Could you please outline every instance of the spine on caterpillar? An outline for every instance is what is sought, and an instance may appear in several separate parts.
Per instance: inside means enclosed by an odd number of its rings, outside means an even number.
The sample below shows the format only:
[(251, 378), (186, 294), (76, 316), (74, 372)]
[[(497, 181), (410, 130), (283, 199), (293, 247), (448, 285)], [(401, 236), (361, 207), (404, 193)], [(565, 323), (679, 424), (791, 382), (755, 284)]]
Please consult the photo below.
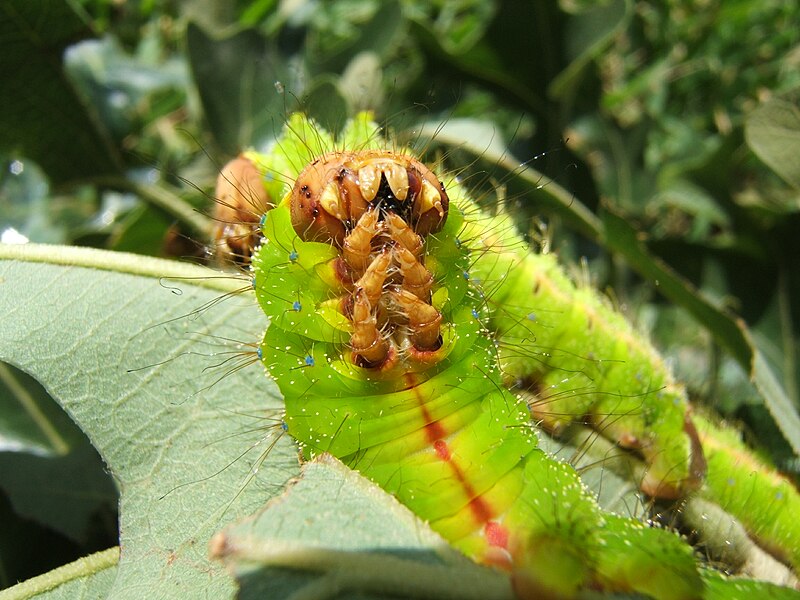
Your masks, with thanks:
[(488, 317), (486, 299), (470, 280), (470, 254), (459, 237), (465, 230), (463, 215), (451, 204), (446, 189), (432, 171), (410, 155), (368, 149), (356, 152), (329, 152), (305, 167), (280, 206), (268, 212), (262, 227), (263, 241), (252, 261), (257, 298), (272, 321), (260, 347), (262, 361), (286, 398), (286, 427), (308, 456), (327, 451), (382, 486), (473, 559), (510, 571), (519, 597), (572, 597), (582, 589), (633, 591), (659, 598), (697, 598), (703, 587), (689, 548), (672, 534), (601, 512), (571, 466), (551, 459), (538, 448), (527, 405), (503, 387), (495, 341), (485, 327)]

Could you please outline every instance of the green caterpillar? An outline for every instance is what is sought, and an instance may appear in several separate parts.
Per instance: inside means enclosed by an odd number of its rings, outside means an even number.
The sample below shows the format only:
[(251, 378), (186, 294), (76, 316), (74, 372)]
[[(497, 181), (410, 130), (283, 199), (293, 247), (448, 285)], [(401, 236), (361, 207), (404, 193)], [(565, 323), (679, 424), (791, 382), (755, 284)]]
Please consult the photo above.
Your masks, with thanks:
[[(533, 412), (555, 431), (582, 414), (614, 441), (640, 451), (649, 467), (641, 487), (653, 495), (676, 497), (699, 487), (703, 480), (702, 449), (688, 415), (685, 396), (651, 349), (632, 334), (628, 325), (593, 295), (576, 290), (550, 258), (520, 252), (520, 242), (499, 217), (481, 216), (457, 184), (442, 186), (430, 171), (407, 154), (377, 151), (386, 144), (365, 115), (353, 121), (340, 138), (339, 148), (359, 148), (359, 152), (335, 152), (334, 140), (303, 117), (295, 115), (270, 155), (246, 154), (266, 179), (265, 188), (273, 198), (283, 196), (285, 182), (270, 176), (277, 172), (297, 181), (292, 193), (265, 216), (260, 228), (264, 241), (253, 259), (255, 293), (272, 322), (259, 349), (260, 357), (286, 398), (286, 429), (301, 445), (306, 456), (328, 451), (390, 491), (470, 557), (510, 570), (519, 596), (534, 597), (541, 593), (568, 597), (585, 588), (641, 592), (659, 598), (701, 598), (705, 587), (689, 547), (671, 533), (602, 512), (582, 486), (574, 470), (539, 451), (527, 405), (506, 387), (541, 393), (532, 400)], [(722, 584), (706, 575), (707, 597)], [(308, 154), (321, 158), (300, 173)], [(415, 247), (414, 236), (425, 234), (424, 244)], [(488, 327), (497, 332), (501, 343), (496, 345)], [(390, 225), (399, 216), (408, 227)], [(783, 495), (796, 503), (792, 489)]]

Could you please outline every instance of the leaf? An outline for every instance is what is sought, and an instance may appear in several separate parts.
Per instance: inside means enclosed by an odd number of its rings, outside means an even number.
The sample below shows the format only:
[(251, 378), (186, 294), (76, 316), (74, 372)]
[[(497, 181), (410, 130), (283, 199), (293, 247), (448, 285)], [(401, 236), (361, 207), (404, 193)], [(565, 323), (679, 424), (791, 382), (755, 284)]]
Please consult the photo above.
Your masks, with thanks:
[[(213, 544), (219, 554), (237, 574), (242, 586), (242, 598), (263, 597), (267, 591), (271, 597), (284, 597), (297, 588), (300, 594), (307, 589), (349, 590), (372, 591), (382, 598), (395, 595), (409, 596), (475, 598), (510, 597), (510, 582), (506, 576), (471, 562), (452, 548), (406, 508), (379, 488), (328, 454), (303, 466), (303, 478), (282, 497), (256, 516), (226, 530)], [(275, 568), (279, 566), (308, 571), (325, 571), (327, 575), (323, 579)], [(439, 576), (432, 581), (424, 579), (424, 575), (432, 571)]]
[(0, 457), (5, 452), (25, 452), (42, 456), (55, 456), (67, 454), (75, 438), (74, 433), (81, 434), (37, 382), (22, 372), (6, 364), (0, 363)]
[[(219, 298), (219, 288), (239, 286), (208, 270), (122, 254), (55, 247), (0, 247), (0, 335), (0, 357), (36, 377), (88, 435), (119, 484), (122, 558), (112, 592), (116, 598), (174, 595), (178, 589), (185, 597), (233, 597), (234, 583), (221, 567), (207, 559), (207, 542), (215, 531), (229, 521), (251, 513), (297, 472), (297, 459), (285, 437), (269, 453), (256, 478), (249, 469), (260, 462), (266, 433), (261, 429), (268, 409), (279, 405), (274, 389), (259, 368), (246, 369), (226, 379), (225, 352), (233, 350), (222, 339), (255, 341), (265, 326), (263, 315), (250, 299), (236, 296), (207, 310), (196, 311)], [(173, 274), (199, 278), (180, 281), (136, 276), (132, 272)]]
[(3, 0), (0, 4), (0, 37), (3, 41), (3, 51), (0, 55), (0, 107), (0, 152), (17, 152), (38, 162), (47, 173), (54, 184), (63, 184), (91, 176), (119, 173), (121, 163), (107, 133), (68, 80), (62, 66), (62, 54), (65, 47), (90, 33), (86, 24), (72, 9), (69, 2)]
[(163, 61), (148, 61), (142, 51), (139, 56), (128, 54), (116, 38), (107, 35), (101, 39), (86, 40), (71, 47), (66, 56), (66, 67), (71, 78), (93, 106), (117, 143), (121, 143), (126, 136), (137, 135), (143, 123), (154, 122), (159, 118), (185, 106), (187, 102), (186, 93), (189, 84), (188, 75), (188, 66), (183, 59), (174, 58)]
[(800, 189), (800, 164), (797, 159), (800, 148), (800, 108), (797, 104), (781, 98), (772, 98), (747, 116), (745, 124), (745, 138), (748, 145), (758, 157), (790, 185), (796, 189)]
[(685, 308), (700, 323), (709, 330), (718, 344), (725, 348), (746, 371), (764, 398), (766, 405), (784, 436), (796, 454), (800, 456), (800, 416), (761, 353), (753, 344), (752, 337), (745, 323), (712, 304), (688, 283), (662, 262), (648, 253), (637, 233), (623, 216), (612, 211), (609, 206), (602, 217), (605, 231), (604, 242), (609, 249), (623, 255), (634, 269), (649, 280), (654, 282), (661, 293), (675, 303)]
[(406, 13), (435, 38), (445, 52), (451, 55), (463, 54), (485, 37), (486, 30), (493, 19), (497, 10), (496, 2), (489, 0), (459, 0), (436, 3), (413, 1), (406, 3), (404, 7)]
[(360, 6), (356, 7), (354, 3), (342, 2), (338, 3), (323, 3), (318, 6), (310, 23), (303, 50), (306, 65), (316, 76), (328, 73), (341, 73), (355, 56), (364, 52), (373, 52), (384, 59), (397, 51), (398, 46), (403, 46), (405, 29), (404, 8), (400, 3), (388, 2), (359, 2)]
[(107, 515), (113, 515), (117, 497), (116, 489), (104, 471), (104, 466), (97, 453), (88, 442), (83, 442), (61, 457), (52, 457), (15, 453), (0, 453), (0, 486), (6, 492), (17, 514), (37, 521), (83, 545), (87, 544), (97, 521), (102, 519), (112, 525), (105, 531), (112, 532), (114, 520)]
[(274, 138), (280, 130), (287, 107), (287, 98), (280, 90), (285, 89), (299, 96), (303, 91), (303, 73), (295, 57), (283, 52), (277, 44), (265, 38), (254, 30), (244, 30), (226, 37), (212, 38), (196, 25), (190, 24), (187, 30), (187, 45), (189, 61), (211, 131), (222, 150), (232, 155), (247, 147), (257, 147)]
[(568, 21), (566, 36), (566, 40), (571, 47), (569, 52), (572, 56), (572, 60), (566, 68), (553, 79), (548, 87), (548, 94), (554, 98), (565, 99), (574, 96), (583, 79), (584, 72), (594, 59), (604, 52), (615, 36), (627, 27), (631, 18), (632, 3), (625, 0), (615, 0), (611, 2), (587, 4), (585, 9)]
[(790, 444), (796, 456), (800, 454), (800, 418), (796, 407), (790, 399), (787, 393), (775, 375), (772, 369), (760, 350), (755, 349), (750, 375), (753, 382), (765, 400), (766, 405), (775, 423)]

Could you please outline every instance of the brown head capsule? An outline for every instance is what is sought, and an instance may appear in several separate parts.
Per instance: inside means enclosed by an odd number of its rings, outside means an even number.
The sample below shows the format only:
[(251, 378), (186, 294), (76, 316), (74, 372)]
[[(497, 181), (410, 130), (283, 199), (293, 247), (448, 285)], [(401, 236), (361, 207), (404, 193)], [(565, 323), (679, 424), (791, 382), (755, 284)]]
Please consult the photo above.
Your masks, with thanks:
[(444, 187), (433, 172), (421, 162), (409, 156), (382, 150), (365, 150), (356, 152), (332, 152), (311, 163), (298, 176), (291, 194), (292, 223), (299, 236), (306, 240), (331, 241), (341, 248), (345, 238), (366, 211), (377, 208), (379, 220), (383, 221), (389, 214), (397, 215), (411, 227), (417, 235), (422, 236), (438, 231), (446, 220), (449, 203)]

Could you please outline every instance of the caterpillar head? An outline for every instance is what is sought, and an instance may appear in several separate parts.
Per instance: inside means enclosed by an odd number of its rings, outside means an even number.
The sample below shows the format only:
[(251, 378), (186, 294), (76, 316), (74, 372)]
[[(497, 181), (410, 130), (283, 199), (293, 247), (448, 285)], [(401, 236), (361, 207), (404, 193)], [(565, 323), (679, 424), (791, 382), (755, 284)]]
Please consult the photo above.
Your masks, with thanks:
[(399, 215), (420, 237), (439, 231), (446, 220), (449, 204), (449, 199), (443, 185), (432, 171), (419, 161), (407, 155), (381, 150), (365, 150), (358, 152), (331, 152), (309, 164), (299, 175), (291, 193), (292, 224), (302, 239), (322, 241), (331, 240), (340, 248), (347, 234), (369, 209), (378, 209), (380, 221), (390, 214)]

